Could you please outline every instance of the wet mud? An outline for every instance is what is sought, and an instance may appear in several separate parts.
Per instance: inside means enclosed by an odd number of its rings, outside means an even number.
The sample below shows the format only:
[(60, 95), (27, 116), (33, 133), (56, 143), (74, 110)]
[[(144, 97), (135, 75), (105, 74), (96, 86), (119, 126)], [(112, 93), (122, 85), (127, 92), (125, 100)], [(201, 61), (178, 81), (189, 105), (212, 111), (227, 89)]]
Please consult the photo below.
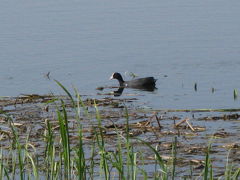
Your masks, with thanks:
[[(208, 146), (211, 142), (212, 146), (210, 154), (216, 175), (223, 175), (228, 158), (229, 163), (240, 164), (240, 138), (239, 134), (240, 128), (240, 113), (236, 110), (221, 111), (217, 110), (206, 111), (188, 110), (165, 110), (143, 109), (136, 98), (109, 98), (92, 99), (86, 96), (83, 100), (84, 107), (81, 108), (81, 117), (80, 121), (83, 127), (83, 134), (86, 151), (91, 148), (91, 143), (93, 140), (93, 133), (94, 129), (97, 125), (96, 112), (94, 105), (96, 102), (101, 117), (105, 141), (107, 143), (108, 151), (114, 151), (117, 143), (117, 134), (126, 135), (126, 118), (129, 118), (129, 131), (136, 152), (141, 150), (145, 159), (145, 167), (150, 175), (155, 163), (154, 153), (145, 145), (137, 139), (141, 139), (155, 147), (165, 161), (172, 161), (172, 151), (173, 141), (177, 138), (177, 158), (176, 162), (178, 175), (188, 177), (191, 168), (196, 175), (202, 171), (204, 167), (204, 162)], [(73, 147), (78, 141), (78, 129), (76, 128), (79, 122), (76, 120), (71, 101), (65, 96), (43, 95), (23, 95), (18, 97), (8, 97), (0, 99), (0, 144), (3, 149), (7, 150), (10, 146), (10, 142), (13, 136), (10, 126), (10, 123), (16, 127), (19, 133), (20, 141), (24, 141), (29, 136), (29, 141), (36, 149), (39, 157), (43, 156), (45, 145), (44, 138), (44, 134), (46, 130), (46, 123), (47, 119), (51, 123), (54, 130), (55, 136), (59, 136), (59, 127), (55, 109), (59, 108), (59, 99), (62, 99), (66, 105), (68, 114), (71, 146)], [(8, 116), (12, 117), (13, 122), (10, 122)], [(128, 112), (126, 115), (126, 108)]]

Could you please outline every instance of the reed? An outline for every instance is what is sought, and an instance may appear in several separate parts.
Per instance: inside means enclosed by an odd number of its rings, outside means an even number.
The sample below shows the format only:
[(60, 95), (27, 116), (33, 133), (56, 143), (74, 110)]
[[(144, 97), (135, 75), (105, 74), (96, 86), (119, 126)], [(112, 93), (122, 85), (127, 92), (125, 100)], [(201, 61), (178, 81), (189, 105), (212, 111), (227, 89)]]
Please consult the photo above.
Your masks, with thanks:
[[(50, 120), (46, 119), (45, 124), (45, 131), (43, 135), (43, 141), (45, 146), (44, 151), (39, 160), (38, 149), (29, 142), (30, 130), (28, 131), (28, 135), (25, 137), (20, 136), (18, 130), (14, 124), (14, 119), (10, 116), (4, 113), (7, 118), (11, 132), (11, 146), (7, 151), (1, 147), (0, 150), (0, 180), (5, 179), (48, 179), (52, 180), (59, 179), (103, 179), (108, 180), (112, 179), (135, 180), (140, 178), (145, 179), (159, 179), (163, 180), (172, 179), (172, 180), (181, 178), (177, 174), (177, 154), (178, 156), (177, 137), (173, 138), (172, 147), (172, 153), (170, 163), (163, 159), (161, 154), (157, 146), (155, 147), (149, 143), (139, 138), (135, 138), (131, 137), (128, 108), (125, 108), (125, 128), (123, 133), (115, 126), (116, 138), (117, 140), (115, 146), (111, 145), (113, 150), (109, 151), (109, 144), (106, 138), (105, 128), (103, 124), (98, 104), (94, 101), (95, 117), (90, 116), (87, 108), (84, 104), (78, 91), (74, 89), (75, 94), (73, 96), (59, 81), (55, 82), (60, 86), (70, 99), (71, 106), (74, 110), (77, 123), (76, 129), (77, 131), (77, 140), (76, 144), (71, 144), (71, 132), (69, 128), (69, 117), (67, 107), (65, 103), (61, 98), (54, 102), (56, 106), (56, 115), (58, 124), (58, 128), (53, 128), (53, 124)], [(144, 167), (146, 161), (143, 150), (134, 147), (134, 142), (139, 142), (155, 156), (155, 171), (152, 178), (147, 171)], [(214, 179), (214, 170), (210, 156), (211, 144), (208, 147), (205, 157), (204, 169), (199, 176), (203, 179)], [(89, 119), (89, 123), (92, 127), (91, 149), (86, 149), (86, 142), (84, 138), (84, 131), (81, 120), (83, 117)], [(228, 163), (227, 162), (224, 177), (227, 179), (239, 179), (240, 173), (240, 168)], [(191, 167), (190, 171), (191, 177), (194, 170)]]

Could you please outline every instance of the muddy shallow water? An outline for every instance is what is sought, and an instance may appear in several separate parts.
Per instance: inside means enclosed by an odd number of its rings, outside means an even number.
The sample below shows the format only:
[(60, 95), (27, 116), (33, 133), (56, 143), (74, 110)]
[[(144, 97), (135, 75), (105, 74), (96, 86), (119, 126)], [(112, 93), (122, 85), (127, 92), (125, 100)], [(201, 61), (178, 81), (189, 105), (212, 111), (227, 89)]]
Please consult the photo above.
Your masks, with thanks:
[[(154, 166), (154, 154), (145, 146), (134, 138), (139, 138), (149, 143), (154, 146), (158, 145), (158, 150), (162, 156), (166, 161), (171, 159), (172, 147), (172, 143), (175, 137), (177, 137), (177, 172), (179, 176), (189, 176), (191, 166), (194, 170), (194, 175), (198, 175), (202, 171), (208, 144), (212, 142), (211, 157), (213, 163), (214, 171), (216, 176), (223, 175), (227, 161), (227, 156), (229, 156), (229, 162), (236, 164), (240, 164), (240, 154), (239, 133), (240, 109), (224, 110), (166, 110), (143, 108), (142, 104), (138, 102), (136, 98), (129, 97), (124, 99), (108, 98), (96, 99), (104, 128), (104, 134), (106, 145), (109, 151), (114, 150), (117, 143), (117, 137), (116, 128), (119, 133), (124, 135), (126, 130), (126, 117), (125, 106), (128, 110), (129, 118), (130, 135), (133, 139), (133, 143), (135, 147), (135, 152), (141, 149), (146, 162), (143, 166), (147, 171), (150, 177)], [(58, 122), (56, 118), (56, 103), (45, 103), (57, 98), (61, 98), (65, 101), (69, 118), (69, 125), (71, 146), (78, 142), (77, 122), (70, 102), (66, 96), (51, 96), (27, 95), (14, 98), (4, 98), (0, 99), (0, 106), (3, 111), (12, 117), (22, 139), (26, 138), (30, 131), (30, 142), (37, 150), (38, 155), (41, 157), (45, 146), (43, 139), (43, 135), (46, 128), (45, 122), (47, 118), (51, 122), (56, 135), (58, 135)], [(94, 100), (88, 97), (83, 97), (85, 105), (87, 106), (89, 113), (87, 117), (82, 111), (81, 121), (84, 130), (83, 132), (85, 149), (86, 153), (90, 147), (92, 139), (93, 127), (97, 126), (96, 113), (93, 104)], [(3, 149), (7, 150), (9, 147), (9, 139), (12, 135), (6, 117), (3, 113), (0, 117), (0, 129), (1, 139), (0, 144)], [(86, 154), (87, 158), (91, 154)]]

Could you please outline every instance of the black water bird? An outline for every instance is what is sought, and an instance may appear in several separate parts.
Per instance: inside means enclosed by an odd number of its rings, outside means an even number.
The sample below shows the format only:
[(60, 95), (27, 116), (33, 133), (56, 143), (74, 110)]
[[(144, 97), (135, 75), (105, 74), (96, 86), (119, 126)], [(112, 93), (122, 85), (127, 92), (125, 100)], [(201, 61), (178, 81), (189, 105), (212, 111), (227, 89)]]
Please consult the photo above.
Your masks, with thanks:
[(155, 77), (151, 77), (139, 78), (128, 81), (124, 81), (120, 73), (116, 72), (115, 73), (114, 72), (110, 78), (111, 79), (117, 79), (119, 83), (120, 87), (126, 88), (124, 87), (139, 89), (150, 91), (154, 91), (152, 90), (156, 89), (156, 80), (158, 80), (153, 78)]

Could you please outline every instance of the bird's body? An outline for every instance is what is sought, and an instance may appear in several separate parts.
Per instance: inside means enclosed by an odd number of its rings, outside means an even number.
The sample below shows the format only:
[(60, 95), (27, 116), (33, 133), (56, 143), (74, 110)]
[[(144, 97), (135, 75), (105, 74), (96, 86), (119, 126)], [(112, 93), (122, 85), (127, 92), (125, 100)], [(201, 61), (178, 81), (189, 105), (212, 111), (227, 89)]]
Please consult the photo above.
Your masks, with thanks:
[(142, 78), (134, 79), (130, 81), (125, 81), (124, 84), (126, 87), (132, 87), (147, 86), (154, 86), (152, 85), (156, 86), (155, 85), (156, 80), (152, 77), (145, 77), (147, 78)]
[(120, 87), (125, 87), (141, 89), (149, 90), (151, 91), (155, 89), (156, 81), (157, 80), (153, 78), (155, 77), (151, 77), (139, 78), (128, 81), (124, 81), (120, 73), (115, 72), (115, 74), (114, 72), (110, 78), (111, 79), (117, 79), (119, 83)]

